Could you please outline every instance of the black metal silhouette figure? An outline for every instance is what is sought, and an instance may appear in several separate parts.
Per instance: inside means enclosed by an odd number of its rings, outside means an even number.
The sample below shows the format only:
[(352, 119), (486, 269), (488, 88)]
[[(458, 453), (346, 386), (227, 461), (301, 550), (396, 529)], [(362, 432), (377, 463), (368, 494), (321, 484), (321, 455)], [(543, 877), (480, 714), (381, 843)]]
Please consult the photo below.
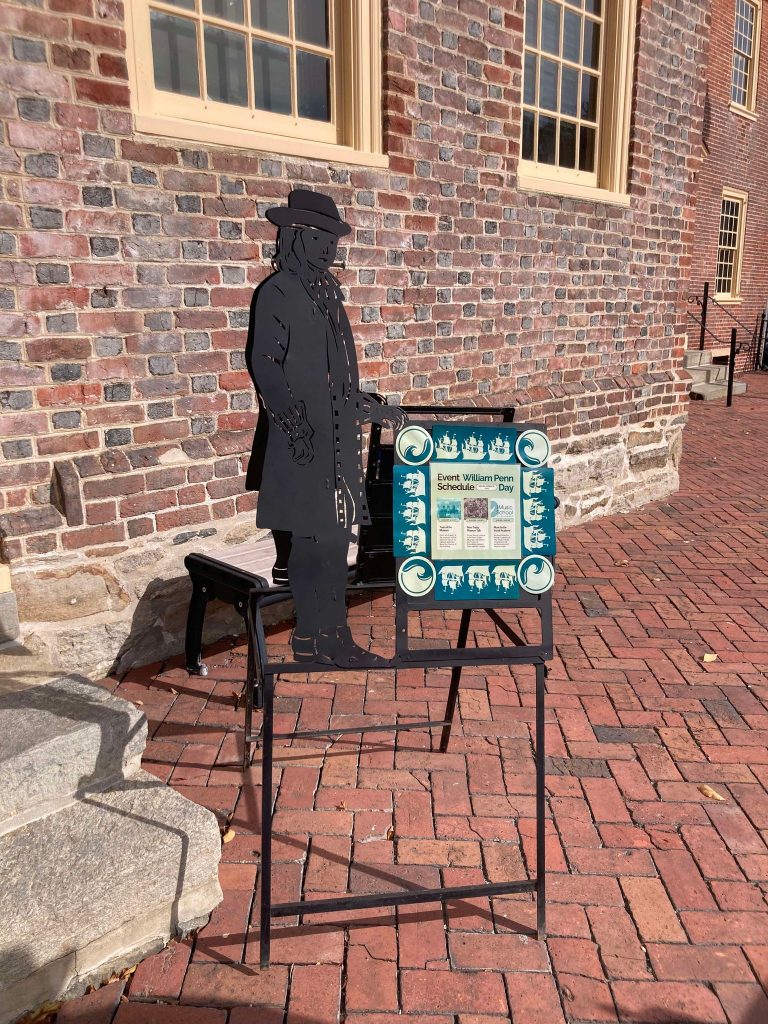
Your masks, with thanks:
[(296, 659), (362, 669), (386, 663), (354, 643), (346, 621), (347, 556), (354, 525), (369, 522), (364, 481), (361, 426), (365, 422), (401, 427), (407, 417), (398, 407), (387, 407), (361, 391), (354, 341), (338, 280), (328, 270), (335, 260), (339, 238), (350, 231), (330, 196), (299, 188), (290, 193), (287, 206), (270, 208), (265, 216), (279, 228), (272, 274), (257, 287), (251, 303), (246, 360), (259, 400), (259, 416), (245, 488), (258, 491), (257, 525), (271, 529), (277, 545), (276, 582), (289, 582), (296, 607), (296, 625), (291, 643)]

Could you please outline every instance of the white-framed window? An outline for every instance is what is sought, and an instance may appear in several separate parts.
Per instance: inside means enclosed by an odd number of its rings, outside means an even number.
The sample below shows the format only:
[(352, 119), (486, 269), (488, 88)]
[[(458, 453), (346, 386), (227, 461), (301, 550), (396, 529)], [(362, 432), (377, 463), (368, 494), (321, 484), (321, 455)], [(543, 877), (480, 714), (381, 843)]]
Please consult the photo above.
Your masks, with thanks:
[(757, 0), (736, 0), (734, 30), (732, 69), (731, 100), (732, 106), (740, 112), (754, 112), (756, 108), (756, 101), (762, 4)]
[(747, 193), (729, 189), (724, 189), (722, 197), (718, 241), (715, 296), (719, 301), (738, 301), (740, 296), (741, 275), (748, 197)]
[(264, 149), (271, 152), (382, 164), (381, 119), (381, 6), (368, 0), (131, 0), (130, 45), (133, 90), (138, 130), (198, 141)]
[(521, 186), (593, 198), (618, 197), (627, 193), (627, 163), (636, 27), (636, 0), (526, 0), (520, 159), (519, 176)]

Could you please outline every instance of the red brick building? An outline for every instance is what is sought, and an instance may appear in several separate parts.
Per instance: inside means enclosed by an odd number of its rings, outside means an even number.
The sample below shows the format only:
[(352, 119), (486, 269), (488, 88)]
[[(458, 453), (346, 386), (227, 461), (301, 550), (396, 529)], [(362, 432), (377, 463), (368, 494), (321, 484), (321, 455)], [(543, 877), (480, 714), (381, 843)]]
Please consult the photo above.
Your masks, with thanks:
[(688, 383), (681, 367), (694, 242), (692, 207), (700, 164), (710, 0), (669, 5), (653, 0), (315, 0), (131, 0), (7, 0), (0, 7), (0, 102), (4, 135), (0, 149), (0, 327), (0, 528), (7, 608), (17, 599), (24, 640), (36, 637), (64, 667), (102, 667), (177, 651), (185, 608), (182, 557), (192, 547), (218, 546), (252, 536), (254, 499), (243, 491), (243, 472), (256, 410), (242, 356), (252, 287), (267, 273), (274, 237), (263, 210), (298, 184), (331, 193), (353, 228), (340, 277), (347, 290), (365, 386), (398, 401), (492, 401), (517, 404), (521, 417), (546, 420), (553, 440), (564, 516), (569, 521), (640, 504), (675, 489)]
[[(762, 3), (751, 0), (714, 0), (707, 63), (703, 143), (704, 157), (696, 185), (694, 252), (691, 276), (692, 293), (702, 298), (705, 281), (716, 303), (708, 303), (705, 340), (706, 349), (727, 345), (734, 326), (741, 349), (736, 367), (753, 369), (762, 316), (768, 305), (768, 178), (765, 155), (768, 150), (768, 43)], [(700, 346), (700, 329), (692, 322), (688, 348)], [(697, 317), (702, 307), (694, 306)]]

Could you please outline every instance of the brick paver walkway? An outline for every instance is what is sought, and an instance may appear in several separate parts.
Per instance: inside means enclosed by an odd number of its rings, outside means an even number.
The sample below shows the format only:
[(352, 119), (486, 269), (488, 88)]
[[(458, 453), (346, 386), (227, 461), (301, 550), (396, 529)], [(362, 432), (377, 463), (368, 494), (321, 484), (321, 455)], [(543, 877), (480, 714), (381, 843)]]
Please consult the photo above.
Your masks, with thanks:
[[(258, 767), (244, 778), (236, 764), (242, 715), (232, 705), (245, 671), (242, 641), (218, 644), (208, 679), (189, 678), (176, 662), (130, 673), (115, 692), (142, 703), (152, 729), (145, 764), (150, 771), (215, 812), (237, 835), (223, 847), (221, 879), (226, 898), (202, 933), (143, 962), (131, 977), (61, 1010), (58, 1023), (178, 1024), (394, 1024), (408, 1018), (423, 1024), (562, 1024), (563, 1020), (753, 1024), (768, 1023), (768, 520), (768, 377), (752, 377), (748, 394), (728, 412), (721, 403), (692, 406), (678, 495), (630, 515), (600, 519), (561, 535), (556, 608), (557, 655), (548, 679), (549, 939), (544, 945), (521, 933), (534, 922), (533, 904), (527, 896), (459, 904), (361, 912), (346, 931), (330, 919), (287, 928), (273, 943), (273, 967), (263, 972), (257, 966)], [(277, 781), (275, 893), (280, 900), (322, 894), (378, 889), (394, 880), (427, 886), (523, 876), (534, 867), (532, 669), (467, 671), (449, 754), (431, 753), (428, 733), (372, 734), (369, 741), (297, 742), (280, 750)], [(442, 714), (448, 673), (390, 672), (306, 682), (290, 676), (278, 683), (277, 728), (318, 728), (333, 722)], [(387, 597), (355, 608), (356, 631), (385, 639), (391, 629), (391, 602)], [(425, 615), (423, 629), (440, 635), (456, 616)], [(703, 783), (723, 796), (722, 803), (699, 791)]]

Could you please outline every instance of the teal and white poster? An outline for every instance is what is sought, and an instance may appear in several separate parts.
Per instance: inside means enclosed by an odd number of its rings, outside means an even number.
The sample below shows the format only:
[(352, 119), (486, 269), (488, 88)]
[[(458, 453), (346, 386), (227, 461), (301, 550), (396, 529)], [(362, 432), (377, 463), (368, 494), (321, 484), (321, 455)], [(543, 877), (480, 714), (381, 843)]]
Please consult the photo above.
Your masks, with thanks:
[(399, 559), (398, 585), (410, 597), (447, 601), (504, 601), (518, 598), (522, 592), (537, 595), (548, 591), (554, 583), (555, 527), (554, 472), (548, 465), (551, 444), (541, 428), (521, 425), (411, 424), (399, 432), (395, 444), (393, 512), (395, 558)]

